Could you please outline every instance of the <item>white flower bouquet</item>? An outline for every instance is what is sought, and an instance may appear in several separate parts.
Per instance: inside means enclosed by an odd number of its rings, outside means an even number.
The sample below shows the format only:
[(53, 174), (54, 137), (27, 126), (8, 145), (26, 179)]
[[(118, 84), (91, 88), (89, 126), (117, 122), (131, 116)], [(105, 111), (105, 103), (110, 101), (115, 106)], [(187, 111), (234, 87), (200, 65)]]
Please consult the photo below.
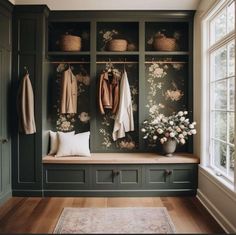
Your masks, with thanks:
[(195, 128), (196, 122), (194, 122), (190, 123), (189, 118), (187, 118), (188, 111), (179, 111), (178, 113), (167, 117), (165, 115), (161, 114), (156, 115), (155, 117), (151, 116), (150, 117), (149, 119), (144, 121), (141, 130), (144, 134), (143, 139), (148, 139), (152, 142), (158, 140), (159, 138), (160, 143), (163, 144), (170, 138), (176, 140), (176, 142), (181, 144), (185, 144), (188, 137), (197, 133)]

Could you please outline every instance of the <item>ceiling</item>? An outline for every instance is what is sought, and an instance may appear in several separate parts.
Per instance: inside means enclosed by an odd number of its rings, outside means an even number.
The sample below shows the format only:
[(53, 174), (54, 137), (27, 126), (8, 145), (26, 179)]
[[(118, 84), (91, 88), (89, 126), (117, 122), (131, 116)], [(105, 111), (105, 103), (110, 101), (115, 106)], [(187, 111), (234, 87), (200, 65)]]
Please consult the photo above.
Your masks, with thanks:
[(201, 0), (8, 0), (15, 4), (46, 4), (52, 10), (197, 10), (198, 5)]

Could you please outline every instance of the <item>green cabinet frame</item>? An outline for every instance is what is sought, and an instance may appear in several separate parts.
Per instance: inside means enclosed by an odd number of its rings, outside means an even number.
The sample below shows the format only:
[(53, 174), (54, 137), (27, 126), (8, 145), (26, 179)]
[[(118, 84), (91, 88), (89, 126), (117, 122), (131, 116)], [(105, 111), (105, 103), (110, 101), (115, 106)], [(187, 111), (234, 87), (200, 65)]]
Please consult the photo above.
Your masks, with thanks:
[(147, 164), (70, 164), (43, 164), (44, 183), (43, 190), (45, 196), (166, 196), (189, 195), (195, 195), (197, 188), (197, 180), (198, 176), (197, 170), (198, 164), (155, 164), (151, 165)]

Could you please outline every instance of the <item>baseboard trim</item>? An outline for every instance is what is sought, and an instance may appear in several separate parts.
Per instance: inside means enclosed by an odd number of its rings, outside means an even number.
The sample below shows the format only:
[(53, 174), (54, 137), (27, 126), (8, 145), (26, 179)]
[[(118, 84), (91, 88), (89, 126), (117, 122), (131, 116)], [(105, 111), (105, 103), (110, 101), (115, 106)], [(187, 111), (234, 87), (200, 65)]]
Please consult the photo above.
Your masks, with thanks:
[(43, 195), (42, 190), (13, 190), (12, 193), (13, 196), (22, 197), (42, 197)]
[(197, 198), (208, 211), (218, 223), (226, 233), (235, 233), (236, 229), (227, 219), (212, 203), (204, 194), (201, 190), (198, 189), (197, 192), (196, 198), (197, 196)]
[(8, 192), (1, 196), (0, 201), (0, 205), (4, 204), (8, 199), (12, 197), (12, 191), (8, 191)]
[(176, 190), (170, 191), (172, 190), (165, 190), (167, 191), (161, 190), (159, 191), (157, 190), (112, 190), (63, 190), (43, 190), (43, 195), (47, 197), (53, 197), (51, 196), (58, 197), (65, 196), (90, 197), (142, 197), (147, 196), (145, 197), (166, 196), (170, 196), (168, 197), (175, 196), (195, 196), (196, 194), (196, 190), (185, 190), (187, 191), (182, 190), (178, 191)]

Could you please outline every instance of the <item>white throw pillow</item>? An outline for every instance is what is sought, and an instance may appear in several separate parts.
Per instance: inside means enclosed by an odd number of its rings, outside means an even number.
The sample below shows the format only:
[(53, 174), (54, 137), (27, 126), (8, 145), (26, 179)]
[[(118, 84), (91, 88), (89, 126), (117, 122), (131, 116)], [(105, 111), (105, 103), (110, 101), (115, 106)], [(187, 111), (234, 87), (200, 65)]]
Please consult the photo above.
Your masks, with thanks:
[(50, 136), (50, 148), (49, 155), (55, 155), (57, 152), (59, 143), (58, 134), (59, 133), (61, 133), (63, 135), (72, 135), (72, 137), (75, 133), (75, 131), (69, 132), (63, 133), (65, 132), (55, 132), (50, 130), (49, 132)]
[(90, 132), (83, 132), (85, 133), (81, 133), (71, 136), (73, 135), (63, 135), (60, 133), (58, 133), (59, 141), (59, 145), (57, 153), (55, 156), (56, 157), (71, 156), (91, 156), (89, 146), (89, 140)]

